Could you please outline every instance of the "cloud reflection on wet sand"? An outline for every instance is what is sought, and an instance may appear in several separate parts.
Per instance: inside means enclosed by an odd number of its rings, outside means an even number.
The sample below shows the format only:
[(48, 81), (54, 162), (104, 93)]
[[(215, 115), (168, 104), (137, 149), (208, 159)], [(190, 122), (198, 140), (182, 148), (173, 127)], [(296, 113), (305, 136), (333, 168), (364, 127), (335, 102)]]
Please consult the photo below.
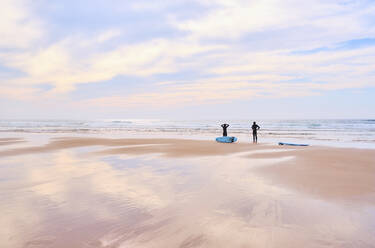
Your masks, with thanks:
[(1, 191), (0, 210), (3, 214), (0, 223), (6, 228), (0, 229), (0, 239), (4, 247), (269, 247), (343, 247), (348, 244), (357, 247), (370, 247), (375, 241), (373, 206), (343, 205), (308, 196), (285, 188), (254, 173), (253, 169), (263, 166), (271, 166), (281, 161), (294, 160), (293, 156), (283, 156), (281, 152), (279, 157), (251, 159), (242, 155), (182, 158), (167, 158), (154, 155), (151, 160), (149, 155), (129, 156), (123, 155), (82, 156), (78, 150), (58, 150), (52, 153), (27, 155), (7, 158), (2, 160), (0, 169), (1, 173), (0, 185)]

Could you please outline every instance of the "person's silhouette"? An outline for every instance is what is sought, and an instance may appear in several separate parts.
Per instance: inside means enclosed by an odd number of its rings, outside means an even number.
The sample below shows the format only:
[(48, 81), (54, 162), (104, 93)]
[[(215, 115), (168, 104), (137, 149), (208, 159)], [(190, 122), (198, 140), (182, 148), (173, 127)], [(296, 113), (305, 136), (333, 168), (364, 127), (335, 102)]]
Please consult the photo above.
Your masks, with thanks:
[(221, 126), (223, 129), (223, 136), (227, 136), (227, 129), (229, 126), (229, 124), (222, 124)]
[(251, 128), (252, 128), (253, 134), (253, 143), (257, 143), (257, 130), (261, 129), (260, 128), (256, 123), (257, 122), (253, 122), (253, 124)]

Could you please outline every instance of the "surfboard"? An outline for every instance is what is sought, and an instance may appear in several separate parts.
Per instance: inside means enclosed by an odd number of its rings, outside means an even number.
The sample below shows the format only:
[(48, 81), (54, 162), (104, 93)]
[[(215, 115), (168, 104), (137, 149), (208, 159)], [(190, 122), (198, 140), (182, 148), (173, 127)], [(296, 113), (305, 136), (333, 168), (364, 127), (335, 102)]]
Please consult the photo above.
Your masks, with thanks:
[(277, 144), (281, 145), (296, 146), (310, 146), (307, 144), (300, 144), (288, 143), (280, 142)]
[(217, 142), (226, 143), (232, 143), (237, 141), (237, 138), (235, 137), (225, 136), (221, 136), (223, 137), (217, 137), (216, 140)]

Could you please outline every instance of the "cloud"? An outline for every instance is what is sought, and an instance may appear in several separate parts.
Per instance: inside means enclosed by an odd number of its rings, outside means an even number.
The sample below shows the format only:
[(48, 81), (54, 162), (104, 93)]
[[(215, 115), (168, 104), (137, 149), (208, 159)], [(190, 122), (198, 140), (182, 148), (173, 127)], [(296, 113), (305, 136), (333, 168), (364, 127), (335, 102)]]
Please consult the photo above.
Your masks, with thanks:
[(97, 41), (100, 43), (108, 41), (116, 37), (120, 36), (122, 32), (120, 31), (122, 30), (116, 29), (112, 29), (108, 30), (98, 35), (100, 36), (97, 37)]
[(164, 108), (174, 106), (209, 104), (229, 102), (236, 100), (248, 100), (258, 98), (300, 97), (320, 94), (324, 91), (370, 87), (375, 87), (375, 74), (372, 64), (375, 59), (375, 47), (366, 47), (361, 49), (337, 51), (333, 52), (326, 51), (315, 54), (301, 55), (282, 52), (236, 53), (232, 52), (222, 53), (219, 60), (210, 56), (203, 56), (197, 64), (193, 63), (196, 68), (206, 68), (206, 75), (202, 78), (187, 80), (166, 80), (155, 83), (153, 88), (144, 92), (128, 95), (116, 95), (91, 99), (80, 102), (80, 106), (128, 107), (153, 108)]
[(32, 45), (35, 45), (36, 41), (41, 38), (44, 33), (41, 22), (38, 18), (33, 15), (26, 6), (25, 1), (17, 0), (2, 0), (1, 4), (0, 13), (0, 26), (1, 34), (0, 45), (0, 49), (28, 48)]
[(26, 76), (9, 80), (10, 84), (32, 85), (46, 83), (53, 85), (55, 93), (62, 93), (74, 90), (76, 84), (94, 82), (98, 82), (111, 79), (119, 75), (126, 75), (149, 76), (153, 74), (173, 72), (178, 70), (178, 65), (175, 60), (188, 57), (222, 47), (215, 45), (211, 46), (205, 45), (201, 45), (193, 41), (187, 40), (172, 41), (164, 39), (157, 39), (141, 43), (133, 44), (125, 44), (107, 51), (103, 52), (96, 50), (101, 43), (119, 34), (115, 31), (110, 30), (99, 35), (97, 39), (82, 39), (82, 37), (70, 37), (57, 43), (52, 44), (48, 47), (32, 52), (12, 54), (8, 56), (3, 56), (3, 60), (7, 66), (19, 69), (27, 74)]
[[(260, 34), (268, 33), (270, 38), (274, 41), (270, 46), (275, 47), (282, 45), (278, 42), (281, 38), (288, 42), (294, 46), (305, 47), (314, 47), (331, 42), (338, 42), (356, 37), (362, 37), (370, 34), (375, 35), (375, 30), (372, 24), (367, 22), (368, 8), (372, 9), (375, 7), (365, 2), (348, 2), (344, 4), (338, 1), (324, 1), (316, 0), (305, 2), (291, 0), (287, 1), (269, 0), (250, 1), (236, 0), (219, 0), (215, 1), (202, 1), (212, 7), (208, 14), (198, 18), (180, 21), (173, 20), (175, 26), (180, 29), (190, 32), (191, 35), (200, 39), (217, 39), (221, 40), (234, 39), (239, 39), (246, 36), (250, 39), (257, 39)], [(271, 35), (274, 33), (280, 35)]]
[[(197, 19), (184, 21), (176, 24), (178, 28), (189, 31), (195, 36), (201, 37), (209, 37), (213, 38), (217, 37), (232, 38), (236, 38), (247, 32), (254, 31), (258, 31), (284, 20), (285, 16), (278, 14), (280, 11), (279, 6), (275, 4), (277, 1), (241, 1), (235, 0), (233, 1), (213, 1), (215, 8), (207, 15)], [(206, 3), (210, 3), (208, 0)]]
[(169, 84), (164, 87), (159, 88), (153, 92), (133, 94), (126, 96), (115, 96), (103, 97), (86, 100), (79, 102), (79, 106), (119, 107), (124, 108), (156, 108), (175, 107), (187, 105), (214, 104), (230, 102), (234, 100), (248, 100), (261, 97), (282, 97), (314, 95), (315, 93), (311, 91), (311, 87), (306, 87), (306, 85), (296, 84), (253, 83), (241, 82), (234, 83), (232, 82), (225, 82), (224, 85), (221, 81), (196, 82), (177, 84)]
[(40, 91), (39, 89), (28, 87), (30, 88), (21, 87), (17, 87), (1, 86), (0, 84), (0, 96), (3, 98), (13, 99), (21, 101), (33, 100), (37, 96)]
[[(49, 20), (44, 15), (37, 15), (27, 8), (24, 1), (5, 1), (0, 29), (8, 37), (0, 42), (0, 64), (21, 73), (4, 74), (0, 82), (3, 96), (19, 100), (45, 97), (54, 98), (79, 90), (78, 84), (105, 83), (122, 76), (134, 76), (143, 78), (147, 83), (143, 89), (131, 94), (114, 94), (86, 100), (71, 100), (73, 105), (116, 106), (142, 107), (152, 105), (166, 108), (177, 105), (211, 104), (224, 101), (247, 100), (262, 97), (284, 97), (320, 94), (321, 91), (375, 86), (373, 63), (375, 59), (375, 46), (362, 45), (361, 41), (371, 43), (375, 34), (373, 21), (375, 5), (368, 1), (322, 1), (316, 0), (304, 2), (294, 0), (282, 1), (204, 0), (191, 3), (202, 7), (197, 15), (187, 15), (188, 2), (164, 1), (162, 5), (140, 2), (107, 7), (115, 9), (127, 9), (130, 18), (122, 20), (127, 27), (144, 28), (137, 37), (126, 37), (129, 33), (117, 23), (100, 26), (86, 27), (89, 31), (62, 33), (52, 40)], [(155, 16), (148, 16), (147, 22), (153, 19), (173, 34), (155, 33), (152, 25), (139, 25), (142, 15), (151, 11)], [(48, 85), (53, 89), (43, 92), (38, 88), (40, 84)], [(125, 89), (134, 82), (124, 81), (121, 86)], [(113, 15), (123, 15), (122, 11), (114, 11)], [(77, 14), (85, 10), (77, 9)], [(88, 16), (96, 11), (89, 11)]]

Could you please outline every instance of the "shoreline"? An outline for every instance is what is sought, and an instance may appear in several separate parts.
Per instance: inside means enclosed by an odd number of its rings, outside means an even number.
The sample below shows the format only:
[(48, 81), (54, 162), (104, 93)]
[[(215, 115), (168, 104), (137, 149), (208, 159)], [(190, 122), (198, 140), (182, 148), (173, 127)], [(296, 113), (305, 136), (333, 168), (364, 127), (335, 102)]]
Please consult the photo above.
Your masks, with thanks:
[[(94, 119), (90, 120), (86, 119), (82, 120), (50, 119), (43, 120), (33, 119), (27, 120), (0, 120), (0, 137), (7, 136), (29, 136), (42, 134), (52, 136), (76, 136), (107, 137), (126, 138), (130, 137), (139, 138), (147, 138), (151, 136), (155, 138), (190, 138), (204, 140), (211, 140), (223, 134), (220, 125), (225, 122), (230, 124), (228, 131), (228, 135), (237, 137), (241, 141), (251, 141), (251, 121), (244, 119), (223, 120), (219, 119), (174, 120), (162, 119)], [(365, 148), (375, 149), (375, 123), (373, 119), (360, 118), (358, 119), (262, 119), (257, 120), (261, 128), (258, 135), (261, 142), (270, 143), (277, 143), (281, 142), (292, 143), (305, 143), (316, 146), (359, 148)]]
[[(59, 138), (69, 137), (76, 138), (111, 138), (115, 137), (119, 139), (177, 139), (190, 140), (213, 141), (217, 137), (221, 136), (221, 132), (211, 133), (191, 133), (185, 134), (181, 133), (155, 132), (110, 132), (88, 132), (86, 133), (78, 132), (7, 132), (0, 132), (0, 139), (8, 139), (9, 137), (12, 139), (22, 139), (26, 138), (31, 139), (42, 136), (50, 138), (52, 137)], [(368, 149), (375, 150), (375, 141), (371, 143), (358, 141), (347, 142), (330, 140), (308, 139), (285, 137), (275, 138), (277, 137), (262, 137), (262, 133), (258, 133), (258, 138), (259, 144), (276, 145), (280, 142), (289, 143), (304, 143), (314, 147), (338, 148), (361, 149)], [(237, 143), (245, 143), (252, 144), (252, 138), (251, 133), (246, 134), (244, 133), (229, 133), (229, 136), (234, 136), (238, 138)]]
[[(224, 149), (220, 149), (216, 152), (212, 152), (211, 149), (208, 149), (209, 153), (206, 155), (220, 155), (220, 151), (224, 155), (231, 153), (247, 151), (246, 149), (252, 150), (257, 148), (263, 148), (263, 147), (279, 149), (301, 149), (304, 147), (300, 147), (284, 145), (282, 146), (277, 143), (271, 142), (259, 142), (255, 144), (250, 141), (244, 141), (240, 140), (236, 142), (228, 144), (220, 143), (211, 138), (201, 139), (189, 136), (179, 137), (170, 137), (150, 136), (147, 138), (143, 137), (137, 138), (133, 136), (117, 138), (112, 138), (105, 134), (101, 135), (79, 136), (61, 136), (61, 134), (54, 136), (47, 135), (43, 133), (44, 134), (34, 134), (34, 136), (44, 136), (45, 142), (38, 146), (30, 146), (26, 145), (22, 147), (15, 147), (7, 150), (5, 146), (32, 143), (34, 143), (34, 140), (27, 140), (27, 138), (15, 137), (6, 137), (0, 138), (0, 156), (7, 156), (20, 155), (28, 153), (49, 152), (54, 150), (95, 146), (106, 146), (110, 147), (136, 145), (180, 144), (184, 141), (190, 148), (190, 145), (195, 144), (199, 147), (204, 147), (208, 145), (216, 147), (226, 146), (231, 148), (227, 151)], [(309, 149), (326, 149), (331, 151), (336, 150), (348, 151), (353, 150), (373, 152), (375, 150), (371, 148), (349, 147), (343, 147), (319, 145), (310, 145), (303, 148)], [(194, 155), (194, 149), (192, 155)]]

